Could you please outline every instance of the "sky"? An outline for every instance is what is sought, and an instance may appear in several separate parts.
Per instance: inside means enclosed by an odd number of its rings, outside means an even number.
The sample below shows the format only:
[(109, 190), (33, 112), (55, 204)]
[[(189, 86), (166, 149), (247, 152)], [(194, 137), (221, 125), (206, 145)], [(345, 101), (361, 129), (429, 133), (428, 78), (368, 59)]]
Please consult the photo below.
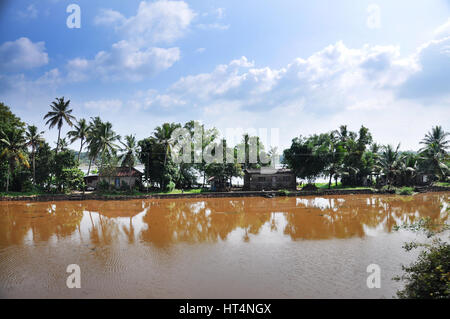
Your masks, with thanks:
[[(54, 142), (58, 131), (46, 129), (43, 117), (56, 97), (69, 98), (76, 118), (100, 117), (111, 122), (115, 131), (121, 135), (134, 134), (140, 139), (150, 136), (156, 126), (166, 122), (184, 123), (190, 120), (200, 121), (207, 127), (217, 127), (225, 136), (227, 129), (254, 132), (281, 150), (289, 146), (295, 136), (329, 132), (344, 124), (356, 132), (362, 124), (369, 128), (375, 141), (384, 144), (401, 144), (402, 150), (418, 150), (421, 138), (435, 125), (442, 125), (448, 132), (450, 124), (450, 0), (367, 1), (339, 0), (294, 1), (244, 0), (149, 1), (93, 0), (0, 0), (0, 100), (26, 122), (46, 130), (45, 137)], [(73, 18), (73, 3), (80, 8), (79, 20)]]

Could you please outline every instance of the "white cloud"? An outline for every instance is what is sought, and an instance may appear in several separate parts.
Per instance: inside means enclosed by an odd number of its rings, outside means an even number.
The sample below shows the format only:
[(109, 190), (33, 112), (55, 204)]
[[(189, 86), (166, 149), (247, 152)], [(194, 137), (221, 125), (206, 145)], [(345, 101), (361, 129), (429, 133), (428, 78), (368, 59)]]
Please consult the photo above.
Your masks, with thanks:
[(450, 17), (445, 23), (440, 26), (434, 31), (434, 35), (438, 38), (449, 37), (450, 35)]
[(91, 110), (91, 111), (110, 112), (116, 112), (122, 108), (123, 104), (122, 100), (116, 99), (112, 99), (110, 100), (94, 100), (88, 101), (84, 103), (84, 107)]
[(100, 14), (95, 17), (94, 22), (95, 25), (112, 26), (116, 28), (120, 27), (121, 26), (126, 22), (126, 18), (119, 12), (111, 9), (100, 9)]
[(200, 29), (205, 30), (209, 29), (224, 30), (228, 30), (230, 26), (231, 25), (227, 25), (218, 23), (212, 23), (208, 24), (199, 24), (196, 26)]
[(24, 19), (31, 18), (29, 19), (34, 19), (38, 17), (38, 11), (33, 4), (31, 4), (27, 6), (25, 10), (20, 10), (18, 13), (19, 17), (23, 18)]
[(205, 52), (206, 49), (201, 47), (202, 48), (198, 48), (194, 51), (197, 53), (201, 53)]
[(144, 78), (152, 76), (172, 66), (180, 57), (180, 53), (179, 48), (165, 48), (151, 47), (142, 49), (129, 43), (123, 40), (112, 45), (111, 51), (99, 51), (92, 60), (77, 58), (69, 61), (67, 65), (69, 79), (73, 81), (81, 81), (91, 77), (99, 77), (105, 80), (110, 80), (127, 79), (133, 81), (138, 81)]
[(15, 41), (9, 41), (0, 45), (0, 70), (5, 71), (19, 71), (39, 67), (48, 63), (48, 55), (45, 51), (45, 46), (44, 42), (40, 42), (34, 43), (29, 39), (25, 37), (21, 37)]
[(379, 5), (375, 4), (370, 4), (367, 9), (368, 14), (367, 21), (367, 27), (370, 29), (377, 29), (381, 28), (381, 10)]
[(180, 38), (185, 34), (196, 15), (194, 11), (190, 9), (188, 4), (183, 1), (161, 1), (151, 2), (141, 1), (138, 8), (136, 15), (126, 19), (121, 13), (110, 9), (102, 10), (99, 15), (95, 18), (95, 24), (102, 25), (112, 26), (125, 37), (128, 41), (140, 46), (144, 45), (160, 43), (171, 43)]

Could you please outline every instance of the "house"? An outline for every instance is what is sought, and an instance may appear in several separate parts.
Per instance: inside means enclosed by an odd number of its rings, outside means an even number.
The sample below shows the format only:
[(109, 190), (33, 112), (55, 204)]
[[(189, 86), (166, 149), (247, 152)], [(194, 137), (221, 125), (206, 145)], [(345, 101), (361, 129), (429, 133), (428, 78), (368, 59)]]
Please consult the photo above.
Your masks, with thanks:
[(134, 168), (124, 167), (117, 167), (106, 170), (99, 175), (91, 175), (84, 177), (86, 187), (96, 189), (101, 182), (106, 181), (110, 184), (111, 188), (119, 189), (121, 186), (126, 184), (127, 187), (131, 186), (133, 189), (136, 185), (140, 185), (142, 179), (143, 173), (138, 170)]
[(213, 176), (209, 178), (208, 179), (207, 181), (210, 185), (210, 190), (213, 191), (227, 191), (231, 187), (230, 183), (225, 181), (225, 180)]
[(296, 177), (293, 171), (289, 169), (277, 169), (270, 167), (264, 167), (257, 169), (248, 169), (244, 170), (244, 190), (248, 190), (252, 191), (259, 190), (263, 190), (296, 189)]

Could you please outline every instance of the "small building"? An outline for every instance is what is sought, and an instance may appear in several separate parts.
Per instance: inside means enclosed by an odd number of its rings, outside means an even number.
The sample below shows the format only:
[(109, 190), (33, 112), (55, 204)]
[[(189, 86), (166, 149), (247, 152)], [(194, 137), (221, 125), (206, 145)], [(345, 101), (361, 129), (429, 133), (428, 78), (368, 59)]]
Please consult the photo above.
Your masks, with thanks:
[(213, 191), (227, 191), (229, 190), (231, 186), (230, 183), (225, 181), (225, 180), (218, 178), (214, 176), (210, 176), (207, 181), (210, 185), (210, 190)]
[(94, 174), (92, 175), (88, 175), (84, 177), (84, 181), (86, 188), (91, 189), (95, 189), (97, 188), (98, 180), (98, 175)]
[(122, 185), (126, 184), (129, 188), (130, 184), (132, 188), (139, 184), (142, 180), (143, 173), (138, 170), (134, 168), (124, 167), (115, 167), (114, 169), (108, 170), (103, 173), (99, 175), (91, 175), (84, 177), (86, 187), (96, 189), (101, 181), (107, 181), (111, 186), (111, 188), (120, 189)]
[(244, 170), (244, 190), (254, 191), (265, 190), (274, 190), (287, 189), (296, 190), (296, 177), (293, 171), (289, 169), (277, 169), (270, 167), (263, 167), (258, 169), (248, 169)]

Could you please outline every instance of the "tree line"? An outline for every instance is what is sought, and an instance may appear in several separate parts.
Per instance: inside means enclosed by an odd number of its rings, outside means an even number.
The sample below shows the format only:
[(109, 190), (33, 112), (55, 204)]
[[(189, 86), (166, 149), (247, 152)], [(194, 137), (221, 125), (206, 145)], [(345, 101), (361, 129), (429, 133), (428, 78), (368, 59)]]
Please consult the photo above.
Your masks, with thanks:
[[(225, 139), (219, 139), (219, 131), (215, 128), (208, 129), (196, 121), (190, 121), (182, 125), (178, 123), (165, 123), (155, 128), (150, 136), (138, 141), (133, 134), (122, 137), (113, 130), (112, 123), (103, 121), (99, 116), (88, 119), (77, 119), (73, 116), (70, 101), (61, 96), (51, 103), (49, 112), (44, 115), (48, 129), (58, 129), (58, 136), (54, 149), (43, 137), (43, 132), (33, 125), (27, 125), (11, 112), (9, 107), (0, 102), (1, 119), (0, 124), (0, 175), (5, 182), (0, 185), (1, 190), (24, 191), (42, 190), (49, 191), (64, 191), (83, 188), (83, 172), (78, 169), (82, 152), (86, 150), (89, 163), (87, 173), (89, 175), (93, 166), (97, 167), (100, 174), (105, 175), (119, 166), (132, 169), (138, 162), (144, 164), (144, 179), (150, 186), (161, 190), (186, 189), (197, 185), (198, 175), (203, 176), (202, 187), (206, 183), (206, 179), (213, 176), (225, 183), (233, 177), (243, 176), (243, 169), (271, 164), (262, 162), (259, 157), (256, 164), (250, 161), (250, 155), (253, 144), (258, 151), (264, 154), (264, 146), (258, 138), (244, 134), (241, 144), (233, 148), (228, 147)], [(245, 163), (218, 161), (208, 163), (203, 159), (198, 163), (175, 163), (171, 151), (178, 142), (172, 133), (178, 128), (184, 127), (194, 137), (194, 127), (201, 125), (201, 150), (213, 146), (213, 149), (223, 148), (224, 159), (229, 152), (236, 156), (237, 149), (245, 150)], [(65, 137), (61, 136), (61, 130), (65, 124), (71, 128)], [(78, 153), (68, 149), (69, 144), (79, 143)]]
[[(97, 116), (87, 120), (73, 116), (70, 101), (62, 97), (52, 102), (49, 110), (43, 117), (49, 129), (57, 129), (59, 134), (54, 148), (43, 137), (43, 132), (34, 125), (27, 125), (4, 104), (0, 102), (0, 164), (1, 190), (22, 192), (35, 190), (48, 191), (64, 191), (84, 188), (83, 172), (79, 170), (80, 156), (85, 149), (89, 163), (87, 175), (91, 174), (91, 168), (95, 165), (101, 175), (120, 166), (132, 169), (138, 162), (144, 164), (144, 179), (150, 187), (162, 190), (187, 189), (198, 186), (197, 179), (202, 176), (201, 187), (205, 185), (207, 178), (214, 176), (221, 183), (231, 183), (232, 177), (241, 177), (245, 169), (270, 165), (275, 161), (277, 150), (273, 148), (266, 152), (263, 144), (257, 137), (244, 134), (241, 143), (233, 147), (227, 145), (227, 140), (220, 138), (217, 128), (207, 128), (195, 121), (189, 121), (183, 125), (179, 123), (165, 123), (155, 128), (149, 137), (139, 140), (132, 134), (122, 137), (113, 130), (113, 125)], [(283, 163), (294, 171), (296, 176), (311, 183), (319, 176), (326, 176), (329, 180), (328, 186), (341, 180), (343, 186), (373, 186), (381, 183), (389, 185), (413, 185), (420, 174), (426, 174), (433, 180), (447, 181), (449, 173), (448, 142), (449, 133), (437, 126), (427, 133), (421, 143), (423, 147), (417, 152), (401, 152), (398, 146), (383, 146), (374, 142), (368, 129), (362, 126), (358, 132), (349, 131), (344, 124), (338, 129), (327, 133), (296, 137), (289, 148), (283, 151)], [(194, 127), (201, 125), (201, 152), (212, 145), (214, 150), (222, 148), (224, 160), (208, 162), (203, 159), (199, 161), (176, 162), (171, 153), (179, 141), (173, 136), (174, 131), (182, 127), (195, 137)], [(64, 125), (71, 127), (65, 137), (60, 136)], [(74, 143), (80, 143), (77, 152), (67, 148)], [(238, 161), (238, 152), (244, 150), (244, 161)], [(252, 150), (257, 150), (256, 163), (251, 160)], [(229, 163), (225, 160), (230, 153), (235, 160)], [(262, 161), (262, 155), (270, 158), (270, 162)], [(193, 146), (191, 157), (195, 156)]]
[(328, 185), (330, 189), (333, 179), (336, 184), (340, 180), (343, 186), (374, 186), (378, 185), (399, 186), (410, 186), (417, 183), (417, 178), (426, 175), (429, 181), (448, 181), (450, 163), (448, 155), (448, 150), (450, 146), (448, 138), (449, 133), (444, 131), (441, 126), (435, 126), (428, 132), (420, 143), (423, 147), (416, 152), (412, 151), (400, 152), (400, 143), (396, 146), (388, 145), (381, 145), (374, 142), (368, 128), (361, 126), (358, 132), (349, 131), (346, 125), (342, 125), (336, 130), (326, 133), (313, 135), (306, 137), (301, 136), (293, 139), (290, 148), (284, 150), (284, 162), (293, 169), (297, 177), (312, 182), (319, 176), (328, 176)]

